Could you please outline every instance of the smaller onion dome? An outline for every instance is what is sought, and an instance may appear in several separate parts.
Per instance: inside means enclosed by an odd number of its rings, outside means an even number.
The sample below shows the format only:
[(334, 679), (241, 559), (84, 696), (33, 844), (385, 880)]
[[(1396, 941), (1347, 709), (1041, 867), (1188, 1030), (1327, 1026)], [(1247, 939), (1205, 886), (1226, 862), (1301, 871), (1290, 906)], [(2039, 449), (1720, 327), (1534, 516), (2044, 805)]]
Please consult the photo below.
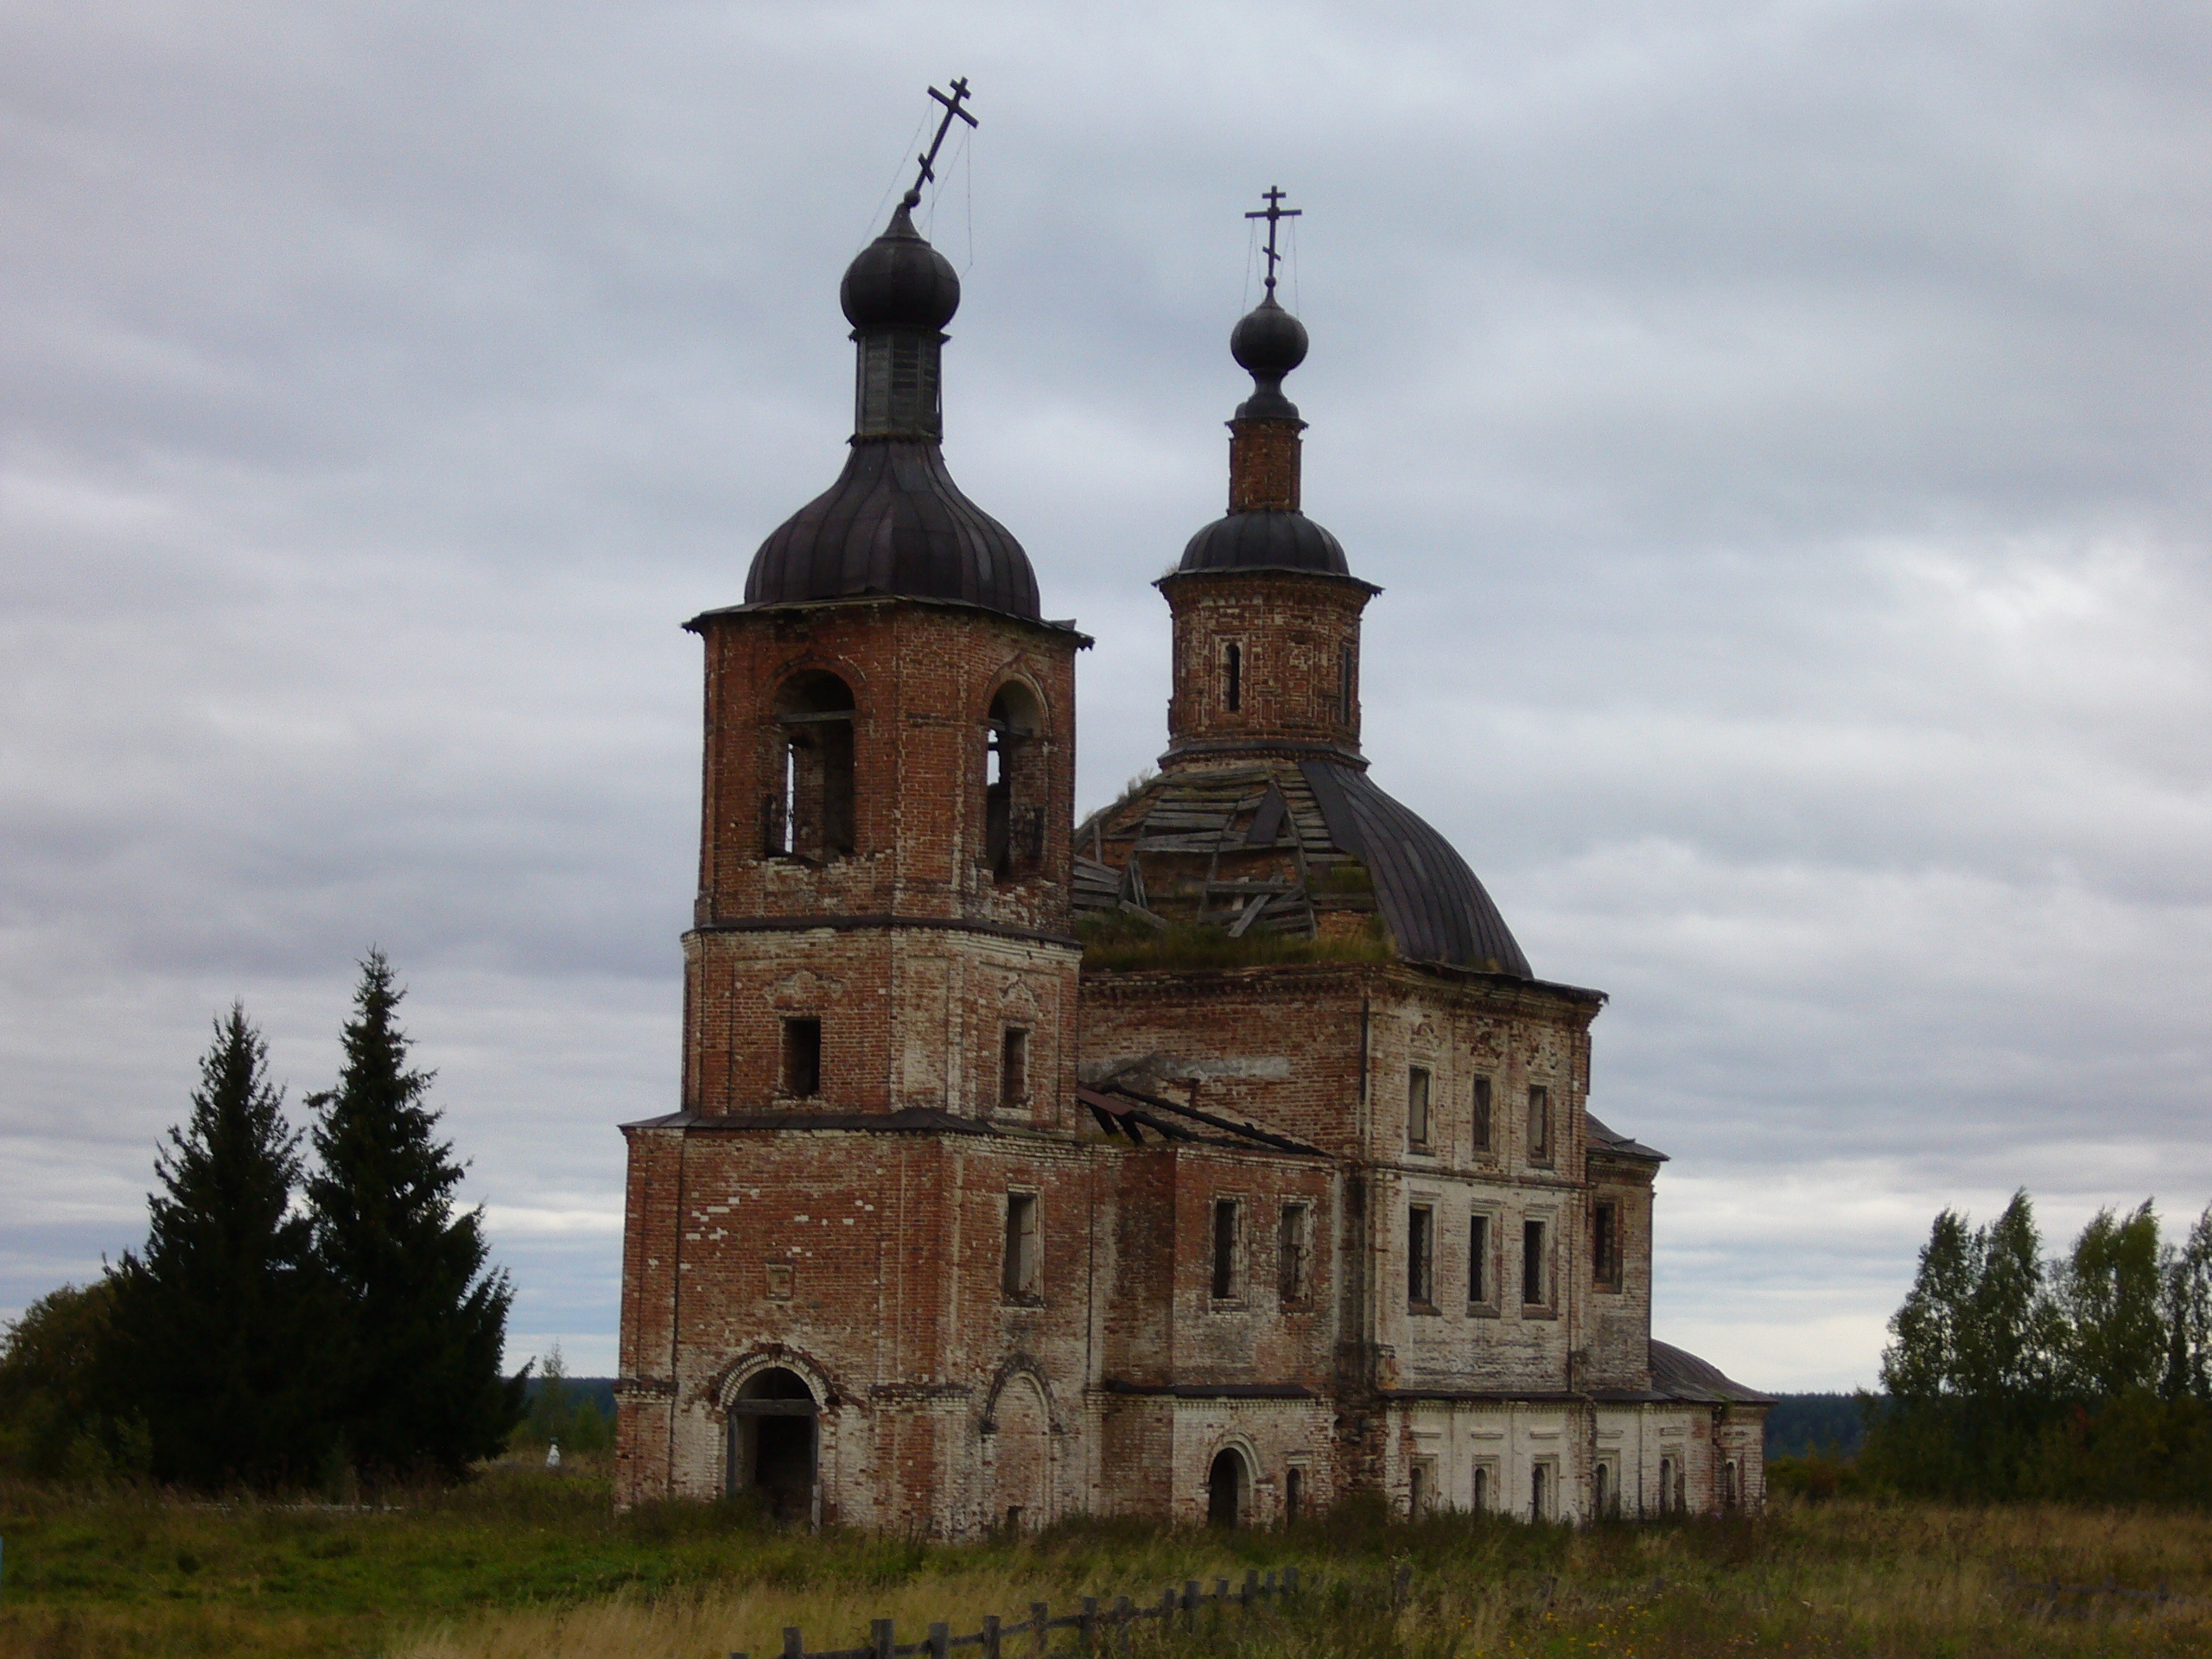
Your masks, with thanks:
[(855, 329), (905, 328), (940, 331), (955, 315), (961, 300), (958, 276), (948, 260), (916, 232), (907, 203), (901, 202), (884, 232), (854, 259), (843, 276), (839, 295), (843, 313)]
[(1305, 360), (1309, 345), (1307, 332), (1300, 320), (1277, 303), (1271, 288), (1261, 304), (1239, 321), (1231, 333), (1230, 346), (1233, 358), (1253, 376), (1256, 390), (1236, 411), (1238, 419), (1298, 420), (1299, 410), (1281, 391), (1281, 380)]
[(1179, 572), (1235, 569), (1272, 569), (1349, 575), (1349, 565), (1342, 545), (1332, 533), (1299, 511), (1264, 510), (1234, 512), (1208, 524), (1191, 538), (1177, 568)]

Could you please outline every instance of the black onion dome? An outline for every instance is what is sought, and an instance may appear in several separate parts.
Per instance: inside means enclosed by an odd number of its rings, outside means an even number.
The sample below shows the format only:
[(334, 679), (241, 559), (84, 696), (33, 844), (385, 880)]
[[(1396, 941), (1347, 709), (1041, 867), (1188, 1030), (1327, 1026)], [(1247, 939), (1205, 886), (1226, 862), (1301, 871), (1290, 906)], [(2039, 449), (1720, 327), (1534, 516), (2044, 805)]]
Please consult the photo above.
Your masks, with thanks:
[(1433, 826), (1376, 786), (1362, 769), (1331, 761), (1307, 761), (1300, 766), (1336, 846), (1362, 860), (1372, 877), (1379, 911), (1400, 955), (1409, 961), (1433, 962), (1533, 979), (1530, 966), (1495, 905), (1458, 850)]
[(893, 441), (855, 443), (836, 483), (768, 537), (756, 554), (747, 581), (745, 604), (769, 605), (877, 594), (959, 601), (1032, 620), (1040, 617), (1037, 583), (1028, 557), (1013, 535), (966, 498), (952, 480), (934, 442)]
[(1261, 510), (1234, 512), (1204, 527), (1189, 541), (1178, 567), (1179, 571), (1279, 569), (1340, 575), (1350, 575), (1345, 552), (1332, 533), (1297, 510)]
[(916, 232), (906, 204), (897, 208), (887, 229), (851, 262), (841, 283), (840, 299), (844, 314), (855, 328), (907, 327), (931, 331), (942, 329), (956, 314), (960, 302), (960, 280), (949, 261)]
[(1278, 379), (1297, 368), (1306, 358), (1310, 346), (1308, 333), (1296, 316), (1280, 306), (1270, 292), (1260, 305), (1240, 320), (1232, 331), (1230, 347), (1235, 360), (1254, 376), (1271, 376)]

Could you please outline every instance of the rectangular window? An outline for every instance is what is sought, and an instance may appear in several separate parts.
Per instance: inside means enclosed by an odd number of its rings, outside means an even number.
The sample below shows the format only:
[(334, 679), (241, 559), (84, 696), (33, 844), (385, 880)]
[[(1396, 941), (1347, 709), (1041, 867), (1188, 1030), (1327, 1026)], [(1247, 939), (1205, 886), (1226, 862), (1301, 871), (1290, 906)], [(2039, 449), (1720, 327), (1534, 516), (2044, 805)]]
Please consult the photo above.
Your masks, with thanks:
[(1339, 657), (1338, 720), (1344, 724), (1350, 724), (1353, 720), (1356, 700), (1357, 664), (1357, 647), (1348, 643), (1341, 645)]
[(1433, 1510), (1435, 1484), (1435, 1460), (1432, 1458), (1417, 1458), (1413, 1460), (1409, 1472), (1408, 1508), (1410, 1518), (1419, 1519), (1428, 1515)]
[(1419, 1066), (1409, 1068), (1408, 1094), (1408, 1141), (1411, 1147), (1425, 1149), (1429, 1146), (1431, 1138), (1430, 1109), (1431, 1074), (1427, 1069)]
[(1491, 1079), (1479, 1077), (1473, 1083), (1471, 1095), (1472, 1143), (1476, 1153), (1489, 1153), (1492, 1148), (1491, 1099)]
[(1224, 707), (1229, 712), (1240, 712), (1243, 674), (1243, 651), (1240, 644), (1230, 641), (1224, 648), (1223, 675)]
[(1211, 1294), (1217, 1300), (1230, 1300), (1239, 1294), (1240, 1289), (1236, 1262), (1239, 1240), (1240, 1204), (1235, 1199), (1218, 1199), (1213, 1206), (1212, 1233)]
[(1599, 1287), (1618, 1288), (1621, 1280), (1618, 1205), (1603, 1201), (1595, 1205), (1592, 1217), (1592, 1255), (1593, 1281)]
[(783, 1020), (783, 1087), (786, 1094), (804, 1098), (816, 1097), (821, 1092), (822, 1021), (817, 1017), (795, 1017)]
[(1523, 1223), (1522, 1300), (1524, 1305), (1541, 1307), (1548, 1303), (1546, 1267), (1546, 1225), (1542, 1221), (1530, 1220)]
[(1409, 1301), (1417, 1306), (1428, 1307), (1433, 1301), (1433, 1211), (1426, 1205), (1413, 1205), (1408, 1211), (1408, 1294)]
[(1528, 1156), (1532, 1162), (1547, 1163), (1552, 1160), (1551, 1129), (1548, 1087), (1539, 1085), (1529, 1088), (1528, 1108)]
[(1001, 1110), (1015, 1110), (1026, 1105), (1029, 1091), (1027, 1071), (1029, 1033), (1025, 1029), (1008, 1027), (1003, 1033), (999, 1105)]
[(1310, 1206), (1300, 1202), (1283, 1205), (1279, 1222), (1279, 1287), (1281, 1300), (1287, 1304), (1302, 1301), (1309, 1295), (1308, 1267)]
[(1039, 1300), (1041, 1289), (1039, 1231), (1039, 1199), (1035, 1194), (1011, 1193), (1007, 1195), (1002, 1288), (1007, 1301), (1032, 1302)]
[(1468, 1245), (1468, 1300), (1473, 1304), (1487, 1304), (1491, 1301), (1489, 1267), (1491, 1243), (1490, 1217), (1478, 1213), (1470, 1217)]

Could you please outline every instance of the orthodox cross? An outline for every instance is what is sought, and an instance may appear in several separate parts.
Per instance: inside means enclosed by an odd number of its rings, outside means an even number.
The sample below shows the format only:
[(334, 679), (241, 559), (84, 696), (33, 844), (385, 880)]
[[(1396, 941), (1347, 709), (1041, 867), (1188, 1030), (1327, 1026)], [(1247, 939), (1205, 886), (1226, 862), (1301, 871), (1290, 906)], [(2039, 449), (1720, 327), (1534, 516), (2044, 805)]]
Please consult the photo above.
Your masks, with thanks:
[(1268, 222), (1268, 239), (1265, 252), (1268, 266), (1265, 285), (1270, 299), (1276, 286), (1275, 267), (1281, 257), (1277, 248), (1277, 231), (1280, 219), (1302, 216), (1302, 210), (1287, 210), (1279, 207), (1285, 193), (1273, 186), (1262, 197), (1268, 204), (1265, 210), (1247, 213), (1247, 219), (1266, 219)]
[(955, 117), (974, 128), (979, 124), (976, 118), (961, 105), (970, 96), (964, 76), (950, 81), (952, 91), (950, 96), (931, 86), (928, 95), (944, 106), (944, 115), (927, 151), (918, 157), (919, 169), (915, 183), (904, 195), (903, 203), (909, 210), (920, 204), (922, 186), (934, 180), (933, 165)]

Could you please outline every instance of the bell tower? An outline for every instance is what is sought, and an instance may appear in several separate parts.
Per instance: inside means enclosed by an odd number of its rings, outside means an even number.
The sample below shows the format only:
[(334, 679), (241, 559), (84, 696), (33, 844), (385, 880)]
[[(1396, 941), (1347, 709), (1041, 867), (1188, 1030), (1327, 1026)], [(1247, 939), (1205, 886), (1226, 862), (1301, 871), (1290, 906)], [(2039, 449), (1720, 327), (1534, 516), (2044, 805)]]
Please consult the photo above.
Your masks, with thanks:
[(845, 467), (834, 485), (767, 537), (752, 563), (742, 603), (693, 618), (707, 656), (700, 883), (686, 954), (684, 1109), (703, 1115), (938, 1112), (1059, 1125), (1071, 1109), (1077, 944), (1068, 934), (1069, 826), (1072, 817), (1075, 652), (1088, 641), (1070, 625), (1041, 620), (1033, 568), (1017, 540), (956, 486), (941, 454), (943, 332), (961, 301), (957, 274), (913, 226), (919, 182), (844, 274), (840, 296), (855, 346), (855, 423)]
[(1306, 329), (1275, 300), (1278, 223), (1298, 213), (1281, 207), (1281, 192), (1270, 190), (1266, 211), (1247, 216), (1268, 219), (1266, 296), (1231, 331), (1231, 353), (1255, 385), (1231, 420), (1228, 513), (1192, 537), (1176, 570), (1157, 582), (1173, 613), (1173, 683), (1166, 767), (1274, 756), (1365, 764), (1359, 753), (1359, 654), (1361, 613), (1378, 588), (1351, 575), (1338, 538), (1303, 513), (1300, 501), (1303, 420), (1281, 384), (1306, 357)]

